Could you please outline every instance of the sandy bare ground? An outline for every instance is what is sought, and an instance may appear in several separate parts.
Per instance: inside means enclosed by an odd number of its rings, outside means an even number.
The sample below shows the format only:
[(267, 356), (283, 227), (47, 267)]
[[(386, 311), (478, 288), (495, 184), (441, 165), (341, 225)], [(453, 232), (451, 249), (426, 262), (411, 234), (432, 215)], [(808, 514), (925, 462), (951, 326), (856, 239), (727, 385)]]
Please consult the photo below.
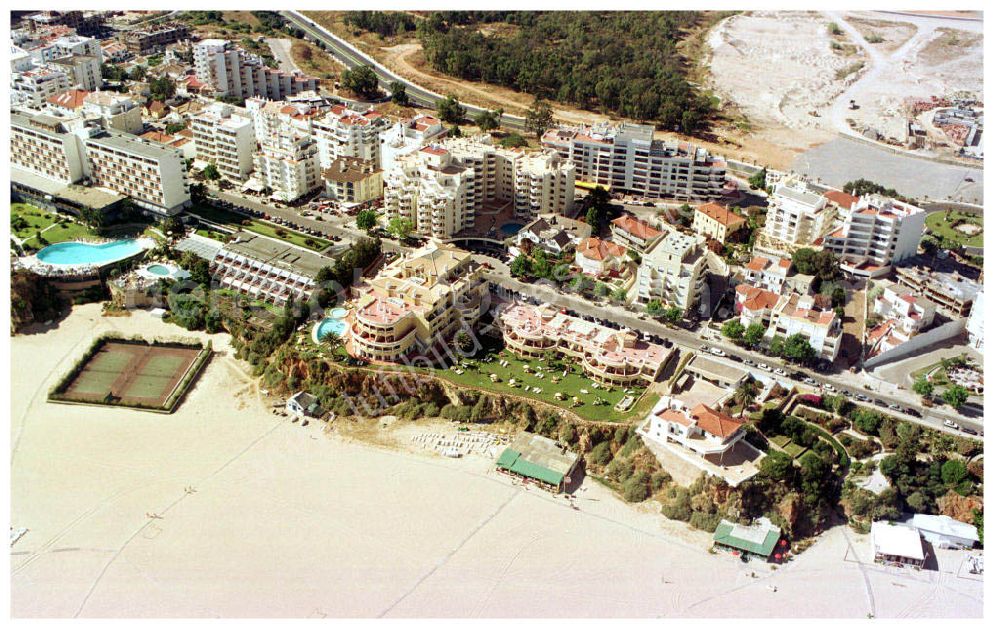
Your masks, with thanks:
[[(563, 499), (516, 485), (495, 474), (486, 458), (451, 459), (363, 444), (270, 415), (239, 362), (224, 354), (214, 359), (182, 407), (172, 416), (45, 403), (45, 392), (100, 331), (168, 335), (184, 332), (139, 313), (123, 318), (100, 318), (98, 305), (84, 305), (51, 331), (12, 339), (12, 359), (12, 525), (30, 530), (12, 549), (12, 615), (17, 616), (156, 617), (261, 616), (704, 616), (981, 616), (982, 582), (956, 575), (962, 554), (940, 553), (940, 572), (901, 573), (852, 562), (847, 531), (833, 530), (791, 564), (776, 571), (707, 552), (709, 536), (620, 501), (594, 482), (585, 482), (576, 512)], [(867, 537), (852, 535), (850, 544), (867, 559)], [(226, 352), (225, 337), (218, 336), (215, 349)]]
[[(868, 11), (846, 13), (828, 12), (756, 12), (734, 16), (720, 22), (710, 34), (712, 85), (718, 95), (749, 118), (757, 137), (773, 138), (782, 144), (782, 131), (794, 131), (788, 148), (794, 153), (833, 133), (860, 134), (848, 123), (852, 118), (860, 130), (869, 125), (888, 137), (900, 138), (905, 133), (904, 99), (952, 95), (963, 91), (982, 98), (983, 84), (982, 22)], [(844, 32), (836, 41), (858, 51), (850, 56), (831, 50), (832, 37), (826, 25), (833, 22)], [(869, 42), (864, 36), (880, 36), (883, 42)], [(863, 62), (865, 67), (853, 73), (846, 73)], [(851, 111), (851, 99), (861, 107)]]

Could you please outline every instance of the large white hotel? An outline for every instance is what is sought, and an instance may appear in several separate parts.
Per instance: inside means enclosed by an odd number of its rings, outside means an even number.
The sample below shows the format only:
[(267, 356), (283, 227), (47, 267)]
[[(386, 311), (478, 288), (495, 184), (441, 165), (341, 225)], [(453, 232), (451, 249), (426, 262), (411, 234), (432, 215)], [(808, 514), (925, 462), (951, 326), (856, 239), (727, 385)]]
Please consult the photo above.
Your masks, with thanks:
[(711, 155), (704, 149), (685, 142), (655, 140), (653, 126), (632, 124), (565, 127), (547, 131), (542, 138), (542, 147), (556, 151), (563, 158), (574, 162), (577, 179), (601, 185), (613, 191), (649, 198), (661, 198), (696, 201), (713, 200), (722, 195), (726, 180), (726, 161), (721, 157)]

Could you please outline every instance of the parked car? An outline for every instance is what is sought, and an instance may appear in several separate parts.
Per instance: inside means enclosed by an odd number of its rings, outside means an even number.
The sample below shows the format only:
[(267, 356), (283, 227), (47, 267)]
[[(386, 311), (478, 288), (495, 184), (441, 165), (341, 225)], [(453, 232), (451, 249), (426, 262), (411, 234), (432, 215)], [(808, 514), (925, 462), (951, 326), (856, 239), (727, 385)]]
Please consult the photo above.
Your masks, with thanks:
[(919, 418), (923, 418), (921, 412), (916, 409), (911, 407), (907, 407), (904, 411), (908, 415)]
[(953, 421), (949, 419), (945, 419), (943, 423), (944, 426), (954, 429), (959, 429), (959, 426)]
[(781, 368), (775, 368), (774, 370), (775, 374), (779, 375), (780, 376), (786, 376), (787, 374), (785, 370)]
[(814, 386), (818, 384), (816, 380), (811, 377), (807, 376), (804, 380), (805, 383), (809, 385), (813, 385)]
[(867, 402), (871, 401), (870, 398), (865, 395), (861, 393), (856, 393), (855, 396), (856, 399), (863, 402)]
[(709, 350), (713, 355), (720, 356), (724, 357), (726, 355), (724, 351), (718, 348), (713, 347)]
[(889, 409), (898, 412), (904, 410), (897, 404), (893, 403), (888, 406)]
[(766, 371), (770, 371), (771, 369), (769, 365), (765, 363), (762, 362), (757, 365), (758, 368)]
[(701, 345), (699, 348), (700, 351), (707, 352), (709, 349), (710, 348), (706, 345)]
[(874, 399), (873, 402), (874, 405), (882, 407), (888, 407), (888, 403), (881, 399)]
[(962, 432), (971, 435), (976, 436), (980, 433), (970, 428), (962, 427), (961, 430)]

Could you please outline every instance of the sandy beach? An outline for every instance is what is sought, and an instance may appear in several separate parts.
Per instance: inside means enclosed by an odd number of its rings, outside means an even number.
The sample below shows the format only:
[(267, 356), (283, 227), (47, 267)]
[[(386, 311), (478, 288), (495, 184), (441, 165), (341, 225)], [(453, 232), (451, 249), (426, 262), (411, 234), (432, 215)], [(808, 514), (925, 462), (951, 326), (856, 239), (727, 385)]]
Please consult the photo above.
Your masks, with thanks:
[(12, 615), (16, 617), (502, 617), (514, 616), (615, 617), (814, 617), (981, 617), (983, 581), (960, 571), (964, 552), (938, 552), (936, 571), (907, 572), (871, 565), (868, 538), (835, 528), (789, 565), (744, 564), (729, 554), (709, 554), (710, 536), (664, 518), (654, 510), (628, 505), (588, 478), (574, 511), (564, 499), (518, 485), (495, 473), (485, 457), (455, 459), (364, 444), (272, 415), (223, 335), (212, 336), (218, 354), (174, 415), (46, 403), (47, 391), (102, 330), (145, 335), (192, 335), (140, 312), (121, 318), (101, 318), (99, 304), (83, 305), (49, 331), (12, 338), (12, 525), (29, 529), (12, 548)]

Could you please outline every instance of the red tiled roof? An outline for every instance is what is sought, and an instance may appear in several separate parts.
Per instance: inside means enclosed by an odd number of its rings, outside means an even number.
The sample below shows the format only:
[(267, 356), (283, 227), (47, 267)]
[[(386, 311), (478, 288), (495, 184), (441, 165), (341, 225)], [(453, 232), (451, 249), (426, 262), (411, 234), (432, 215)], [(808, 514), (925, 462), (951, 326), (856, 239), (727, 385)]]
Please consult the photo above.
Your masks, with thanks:
[(71, 89), (49, 97), (46, 101), (54, 105), (75, 110), (82, 108), (86, 96), (90, 94), (89, 91), (75, 89)]
[(644, 241), (648, 241), (661, 235), (665, 232), (655, 229), (650, 225), (632, 216), (625, 214), (613, 220), (613, 223), (628, 233)]
[(746, 284), (741, 284), (736, 287), (737, 294), (745, 297), (741, 303), (744, 308), (753, 311), (764, 309), (770, 309), (775, 307), (780, 297), (779, 295), (764, 289)]
[(746, 269), (753, 271), (761, 271), (769, 264), (769, 260), (766, 258), (757, 256), (751, 259), (747, 265), (746, 264)]
[(848, 209), (860, 199), (857, 197), (844, 192), (833, 190), (831, 190), (824, 193), (824, 197), (832, 202), (842, 208)]
[(696, 419), (698, 427), (707, 432), (717, 437), (724, 439), (728, 438), (740, 429), (742, 422), (725, 414), (712, 409), (704, 404), (698, 404), (691, 412), (692, 417)]
[(746, 219), (742, 216), (734, 213), (722, 206), (714, 202), (710, 202), (697, 207), (697, 211), (728, 227), (745, 223)]
[(587, 239), (579, 244), (577, 249), (583, 256), (592, 260), (603, 261), (610, 257), (623, 257), (626, 253), (626, 249), (619, 245), (597, 238), (592, 237)]

